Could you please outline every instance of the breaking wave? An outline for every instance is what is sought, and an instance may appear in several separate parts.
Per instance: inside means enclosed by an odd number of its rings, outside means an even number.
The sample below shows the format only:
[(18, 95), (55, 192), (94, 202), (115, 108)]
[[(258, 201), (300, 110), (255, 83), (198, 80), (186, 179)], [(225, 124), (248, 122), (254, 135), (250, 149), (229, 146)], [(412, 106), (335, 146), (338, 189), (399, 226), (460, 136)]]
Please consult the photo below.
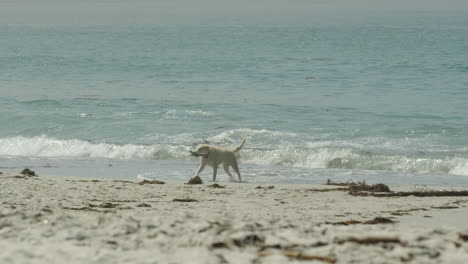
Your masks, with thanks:
[(4, 138), (0, 140), (0, 155), (7, 156), (28, 156), (51, 157), (81, 157), (100, 158), (123, 159), (184, 159), (190, 157), (186, 154), (190, 148), (186, 146), (180, 146), (160, 144), (152, 145), (130, 144), (121, 144), (95, 143), (88, 141), (76, 139), (64, 140), (50, 138), (43, 136), (30, 138), (22, 137)]
[[(463, 155), (453, 155), (446, 153), (442, 155), (430, 155), (422, 154), (409, 155), (394, 153), (388, 154), (370, 152), (359, 148), (346, 146), (338, 146), (334, 144), (318, 144), (314, 147), (303, 147), (308, 145), (303, 143), (300, 148), (289, 141), (284, 144), (270, 145), (266, 148), (253, 148), (245, 147), (240, 154), (240, 162), (248, 164), (267, 165), (276, 165), (297, 167), (372, 170), (377, 170), (413, 173), (443, 173), (468, 176), (468, 159)], [(0, 156), (68, 157), (124, 159), (167, 160), (190, 160), (195, 161), (196, 159), (190, 156), (189, 151), (194, 145), (190, 143), (168, 144), (125, 144), (97, 143), (89, 141), (76, 139), (65, 140), (52, 138), (44, 136), (36, 137), (13, 137), (0, 139)], [(238, 145), (237, 140), (249, 133), (251, 137), (260, 136), (264, 138), (281, 132), (275, 132), (259, 130), (252, 135), (251, 131), (237, 130), (220, 133), (210, 138), (212, 143), (226, 142), (232, 146)], [(282, 135), (290, 139), (295, 138), (295, 134)]]

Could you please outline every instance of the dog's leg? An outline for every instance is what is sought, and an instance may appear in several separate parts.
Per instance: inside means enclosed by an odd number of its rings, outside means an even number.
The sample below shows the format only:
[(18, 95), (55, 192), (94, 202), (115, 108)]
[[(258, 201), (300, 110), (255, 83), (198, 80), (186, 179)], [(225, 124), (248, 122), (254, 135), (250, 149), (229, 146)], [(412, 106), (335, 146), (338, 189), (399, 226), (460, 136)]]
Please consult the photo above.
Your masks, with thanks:
[(200, 161), (200, 165), (198, 170), (195, 176), (194, 177), (200, 176), (199, 175), (205, 167), (206, 165), (206, 159), (201, 158)]
[(231, 165), (234, 170), (237, 174), (239, 179), (239, 182), (241, 182), (241, 176), (239, 168), (236, 160), (235, 159), (232, 165)]
[(229, 170), (229, 164), (224, 164), (223, 166), (224, 170), (229, 177), (230, 177), (231, 181), (233, 180), (233, 176)]
[(213, 169), (213, 182), (217, 181), (216, 180), (217, 171), (218, 167), (216, 166), (214, 166)]

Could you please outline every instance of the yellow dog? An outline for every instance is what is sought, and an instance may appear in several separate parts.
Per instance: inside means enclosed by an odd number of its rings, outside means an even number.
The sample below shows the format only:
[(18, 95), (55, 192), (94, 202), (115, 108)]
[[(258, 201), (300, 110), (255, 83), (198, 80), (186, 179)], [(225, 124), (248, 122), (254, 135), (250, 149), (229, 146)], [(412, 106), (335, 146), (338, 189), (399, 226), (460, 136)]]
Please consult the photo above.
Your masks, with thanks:
[(216, 181), (217, 170), (219, 165), (222, 164), (225, 171), (229, 176), (232, 180), (233, 177), (229, 170), (230, 165), (238, 175), (239, 182), (241, 182), (241, 176), (236, 158), (235, 153), (241, 150), (246, 140), (244, 139), (237, 148), (233, 149), (224, 148), (210, 145), (206, 144), (200, 144), (196, 147), (194, 151), (190, 151), (193, 156), (200, 156), (200, 165), (195, 177), (199, 176), (199, 175), (207, 164), (213, 168), (213, 181)]

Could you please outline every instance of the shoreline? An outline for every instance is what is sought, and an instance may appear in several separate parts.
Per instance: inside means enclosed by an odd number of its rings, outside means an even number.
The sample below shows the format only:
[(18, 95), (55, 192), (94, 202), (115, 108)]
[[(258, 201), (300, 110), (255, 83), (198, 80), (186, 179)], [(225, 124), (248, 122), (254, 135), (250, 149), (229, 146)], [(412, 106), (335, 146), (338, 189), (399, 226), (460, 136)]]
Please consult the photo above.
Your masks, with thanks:
[[(188, 181), (195, 173), (199, 165), (197, 161), (138, 160), (107, 160), (87, 158), (81, 159), (56, 159), (43, 158), (33, 159), (16, 157), (12, 160), (8, 159), (0, 159), (0, 170), (7, 174), (14, 174), (26, 167), (39, 172), (40, 175), (47, 175), (60, 177), (67, 176), (84, 178), (93, 177), (101, 179), (138, 180), (143, 178), (183, 182)], [(241, 172), (246, 183), (254, 184), (323, 184), (328, 179), (340, 182), (345, 182), (349, 180), (360, 181), (364, 180), (370, 184), (384, 183), (390, 186), (412, 185), (426, 185), (431, 188), (451, 188), (461, 186), (468, 187), (468, 177), (459, 175), (400, 175), (394, 172), (376, 171), (370, 172), (336, 169), (290, 167), (263, 165), (242, 164)], [(209, 181), (212, 175), (209, 170), (202, 175), (203, 180)], [(224, 182), (229, 179), (222, 171), (219, 176), (219, 181)]]
[[(74, 177), (43, 176), (15, 178), (13, 174), (0, 174), (0, 246), (5, 249), (0, 255), (0, 263), (59, 263), (66, 261), (73, 263), (128, 263), (280, 263), (301, 261), (301, 258), (316, 256), (327, 258), (315, 260), (325, 263), (333, 260), (337, 263), (356, 261), (362, 263), (400, 263), (405, 260), (414, 263), (464, 263), (468, 257), (468, 243), (460, 236), (468, 233), (467, 219), (468, 213), (468, 197), (370, 197), (352, 196), (342, 191), (323, 191), (337, 186), (309, 184), (265, 184), (217, 182), (222, 188), (211, 188), (212, 182), (199, 185), (187, 185), (180, 182), (167, 182), (163, 184), (140, 184), (136, 181)], [(391, 219), (394, 223), (366, 224), (378, 218)], [(393, 191), (410, 191), (412, 186), (390, 186)]]

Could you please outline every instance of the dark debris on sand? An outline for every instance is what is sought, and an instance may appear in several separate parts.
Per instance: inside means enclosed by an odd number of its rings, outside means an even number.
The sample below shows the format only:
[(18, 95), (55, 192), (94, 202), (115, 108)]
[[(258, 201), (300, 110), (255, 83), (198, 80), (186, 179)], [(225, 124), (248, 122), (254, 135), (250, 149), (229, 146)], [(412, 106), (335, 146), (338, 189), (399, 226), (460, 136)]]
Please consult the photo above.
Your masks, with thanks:
[(141, 203), (141, 204), (136, 205), (136, 207), (153, 207), (150, 205), (145, 203)]
[(402, 242), (399, 238), (389, 237), (366, 237), (364, 238), (351, 238), (344, 240), (339, 241), (338, 244), (342, 244), (347, 242), (351, 242), (359, 244), (368, 245), (370, 245), (382, 243), (391, 243), (402, 244)]
[(134, 181), (124, 180), (113, 180), (113, 182), (126, 183), (130, 183), (131, 184), (136, 183)]
[[(336, 258), (328, 256), (325, 256), (313, 255), (300, 252), (288, 251), (283, 251), (282, 254), (290, 259), (311, 261), (315, 260), (324, 262), (329, 263), (336, 263)], [(266, 257), (272, 255), (272, 253), (262, 251), (257, 254), (260, 257)]]
[(459, 238), (465, 242), (468, 242), (468, 234), (464, 234), (460, 233), (459, 236)]
[(356, 192), (351, 192), (348, 194), (355, 196), (363, 196), (384, 197), (406, 197), (410, 196), (421, 197), (431, 197), (464, 196), (468, 196), (468, 191), (426, 191), (420, 192), (422, 191), (400, 192), (378, 193), (355, 191)]
[(227, 187), (225, 186), (220, 185), (216, 183), (211, 185), (207, 186), (209, 187), (212, 188), (223, 188)]
[(422, 197), (432, 197), (455, 196), (468, 196), (468, 190), (458, 191), (435, 191), (431, 190), (425, 191), (394, 192), (390, 190), (390, 189), (387, 185), (383, 184), (368, 185), (365, 181), (361, 182), (355, 182), (351, 180), (344, 183), (338, 183), (328, 179), (325, 185), (329, 185), (344, 186), (348, 188), (324, 189), (327, 191), (348, 191), (350, 195), (355, 196), (361, 196), (384, 197), (405, 197), (409, 196)]
[(171, 201), (178, 202), (198, 202), (198, 200), (190, 198), (176, 198)]
[(109, 202), (105, 202), (107, 203), (102, 203), (98, 205), (93, 204), (89, 204), (89, 207), (106, 208), (114, 208), (118, 206), (119, 205), (111, 203)]
[[(301, 260), (310, 260), (308, 261), (316, 260), (328, 263), (334, 263), (337, 261), (336, 258), (328, 256), (323, 256), (308, 254), (301, 252), (297, 252), (294, 248), (298, 247), (302, 247), (305, 245), (288, 245), (286, 246), (278, 244), (270, 245), (265, 243), (265, 237), (255, 234), (248, 234), (242, 238), (236, 239), (230, 239), (223, 241), (211, 243), (211, 249), (215, 250), (218, 249), (227, 249), (236, 247), (241, 248), (248, 247), (257, 248), (257, 257), (266, 257), (270, 256), (275, 253), (268, 250), (270, 249), (281, 250), (281, 254), (286, 257), (290, 259)], [(327, 245), (326, 243), (324, 244), (320, 243), (319, 245), (312, 245), (312, 247), (317, 247)]]
[(203, 184), (203, 182), (199, 176), (197, 176), (195, 177), (190, 179), (186, 184), (192, 185), (195, 184)]
[(274, 186), (262, 187), (263, 186), (258, 186), (254, 189), (258, 189), (269, 190), (276, 188)]
[(91, 204), (91, 203), (86, 206), (80, 207), (62, 207), (62, 209), (69, 210), (80, 211), (84, 211), (103, 212), (111, 212), (109, 211), (103, 210), (99, 210), (96, 208), (109, 209), (115, 208), (119, 205), (117, 204), (110, 203), (106, 202), (108, 203), (95, 204)]
[(348, 181), (344, 183), (338, 183), (328, 179), (325, 185), (345, 186), (349, 188), (340, 188), (339, 190), (354, 192), (359, 191), (380, 192), (391, 192), (390, 189), (387, 185), (383, 184), (368, 185), (365, 181), (359, 182), (355, 182), (351, 180)]
[(263, 246), (265, 241), (265, 238), (256, 234), (248, 234), (242, 238), (236, 239), (230, 239), (225, 241), (212, 243), (211, 248), (229, 248), (234, 246), (240, 248), (246, 247), (249, 246)]
[(22, 170), (20, 174), (22, 175), (29, 176), (39, 176), (36, 173), (28, 168), (24, 168), (26, 169)]
[(150, 184), (165, 184), (165, 182), (157, 180), (146, 180), (146, 179), (138, 183), (139, 185)]
[(376, 217), (373, 219), (368, 221), (360, 222), (362, 221), (351, 220), (339, 222), (325, 222), (325, 224), (338, 225), (345, 225), (364, 224), (388, 224), (395, 223), (395, 221), (391, 219), (382, 217)]

